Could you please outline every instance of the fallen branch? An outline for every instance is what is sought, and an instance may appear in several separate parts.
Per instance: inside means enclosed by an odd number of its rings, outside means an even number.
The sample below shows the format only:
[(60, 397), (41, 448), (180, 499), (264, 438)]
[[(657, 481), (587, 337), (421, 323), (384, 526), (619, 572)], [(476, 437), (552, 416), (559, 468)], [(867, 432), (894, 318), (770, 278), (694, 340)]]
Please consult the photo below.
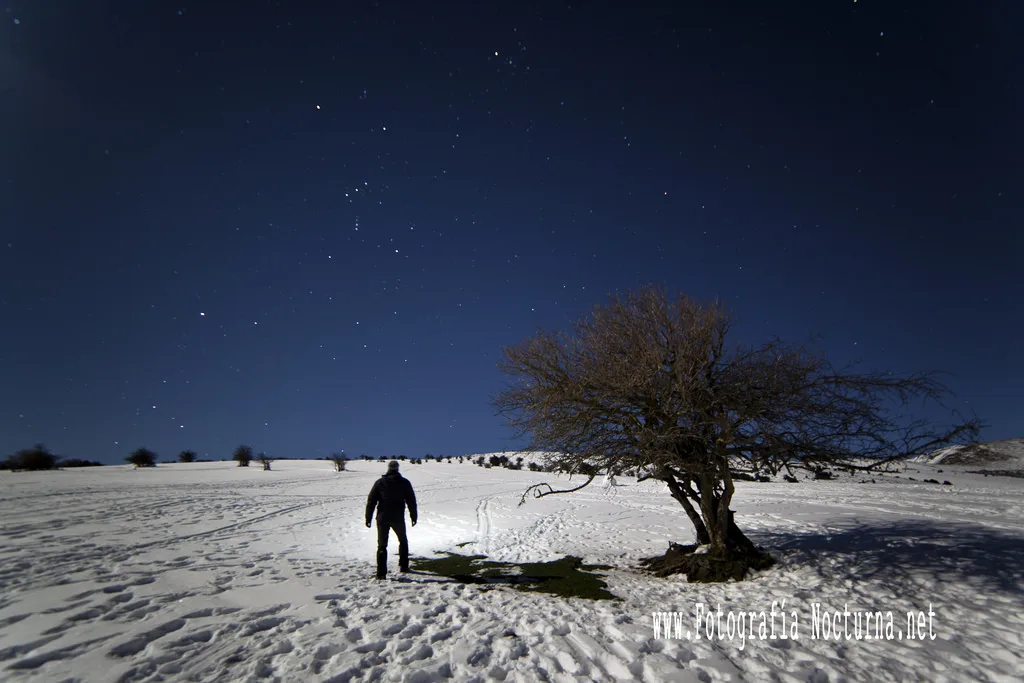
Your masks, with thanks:
[[(528, 494), (533, 490), (533, 498), (539, 498), (544, 497), (549, 495), (571, 493), (580, 490), (590, 484), (595, 479), (595, 475), (590, 474), (586, 482), (572, 489), (556, 490), (549, 484), (545, 482), (533, 485), (527, 488), (522, 495), (519, 506), (525, 504)], [(546, 487), (548, 490), (542, 490), (542, 487)]]

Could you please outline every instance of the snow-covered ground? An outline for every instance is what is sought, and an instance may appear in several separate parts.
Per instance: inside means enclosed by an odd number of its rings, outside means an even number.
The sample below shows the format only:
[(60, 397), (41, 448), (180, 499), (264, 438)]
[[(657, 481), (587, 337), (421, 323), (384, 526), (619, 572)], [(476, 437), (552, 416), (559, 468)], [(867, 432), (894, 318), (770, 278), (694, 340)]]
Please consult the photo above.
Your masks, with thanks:
[[(517, 504), (525, 486), (554, 476), (437, 462), (402, 467), (420, 497), (420, 524), (410, 530), (412, 553), (423, 557), (441, 549), (483, 553), (496, 560), (541, 561), (571, 554), (614, 566), (605, 579), (619, 601), (588, 601), (420, 576), (409, 582), (371, 580), (375, 534), (362, 524), (365, 496), (384, 464), (352, 461), (344, 474), (323, 461), (277, 461), (272, 472), (225, 463), (97, 468), (35, 473), (0, 473), (0, 679), (7, 681), (265, 681), (432, 680), (913, 681), (1021, 681), (1024, 674), (1024, 480), (962, 473), (956, 468), (917, 464), (898, 476), (843, 476), (835, 481), (737, 484), (737, 520), (757, 542), (774, 548), (780, 564), (743, 582), (717, 585), (688, 584), (684, 578), (654, 579), (635, 569), (636, 559), (663, 552), (669, 541), (688, 542), (693, 538), (686, 516), (661, 485), (622, 477), (615, 486), (594, 485), (578, 493)], [(742, 611), (757, 613), (744, 638), (717, 633), (697, 640), (693, 621), (699, 603), (723, 610), (722, 629)], [(855, 618), (862, 611), (893, 613), (893, 639), (856, 639)], [(851, 639), (813, 632), (816, 616), (846, 609)], [(907, 611), (925, 612), (925, 640), (907, 639)], [(760, 640), (760, 612), (769, 613), (776, 604), (775, 634)], [(682, 612), (681, 630), (666, 634), (660, 612)], [(953, 486), (922, 483), (931, 477)]]

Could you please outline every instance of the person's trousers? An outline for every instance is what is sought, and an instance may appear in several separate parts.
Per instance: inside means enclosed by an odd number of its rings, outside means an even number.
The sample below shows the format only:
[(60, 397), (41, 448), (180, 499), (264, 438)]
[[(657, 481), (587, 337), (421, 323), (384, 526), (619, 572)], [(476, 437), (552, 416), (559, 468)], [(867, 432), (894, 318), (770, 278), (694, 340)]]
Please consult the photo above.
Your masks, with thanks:
[(381, 520), (378, 516), (377, 523), (378, 540), (377, 551), (377, 577), (384, 577), (387, 571), (387, 548), (390, 531), (393, 530), (398, 539), (399, 545), (398, 551), (400, 570), (409, 570), (409, 550), (404, 517), (397, 520)]

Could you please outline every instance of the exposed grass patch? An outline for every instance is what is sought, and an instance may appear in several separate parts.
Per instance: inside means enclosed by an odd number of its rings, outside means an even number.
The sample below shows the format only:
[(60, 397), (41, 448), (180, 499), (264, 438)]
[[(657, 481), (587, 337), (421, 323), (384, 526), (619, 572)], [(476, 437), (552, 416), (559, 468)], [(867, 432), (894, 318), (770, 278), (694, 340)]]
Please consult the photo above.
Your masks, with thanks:
[(516, 564), (490, 561), (481, 555), (462, 555), (445, 552), (441, 558), (410, 558), (414, 570), (446, 576), (462, 583), (483, 584), (503, 584), (522, 590), (547, 593), (564, 597), (576, 597), (594, 600), (619, 600), (607, 590), (607, 584), (598, 576), (591, 572), (612, 569), (605, 565), (584, 565), (580, 558), (569, 556), (550, 562)]

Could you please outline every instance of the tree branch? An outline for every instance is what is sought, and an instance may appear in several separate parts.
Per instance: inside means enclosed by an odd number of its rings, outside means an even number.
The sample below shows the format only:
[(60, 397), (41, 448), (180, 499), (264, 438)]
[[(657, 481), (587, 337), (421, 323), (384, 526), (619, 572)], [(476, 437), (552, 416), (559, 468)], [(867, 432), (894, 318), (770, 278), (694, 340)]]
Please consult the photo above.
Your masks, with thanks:
[[(525, 490), (518, 505), (519, 506), (525, 504), (528, 494), (533, 491), (533, 498), (541, 498), (550, 495), (570, 493), (578, 491), (590, 484), (594, 480), (596, 475), (591, 474), (583, 484), (572, 489), (556, 490), (546, 482), (532, 485)], [(547, 487), (547, 490), (542, 490), (542, 487)]]

